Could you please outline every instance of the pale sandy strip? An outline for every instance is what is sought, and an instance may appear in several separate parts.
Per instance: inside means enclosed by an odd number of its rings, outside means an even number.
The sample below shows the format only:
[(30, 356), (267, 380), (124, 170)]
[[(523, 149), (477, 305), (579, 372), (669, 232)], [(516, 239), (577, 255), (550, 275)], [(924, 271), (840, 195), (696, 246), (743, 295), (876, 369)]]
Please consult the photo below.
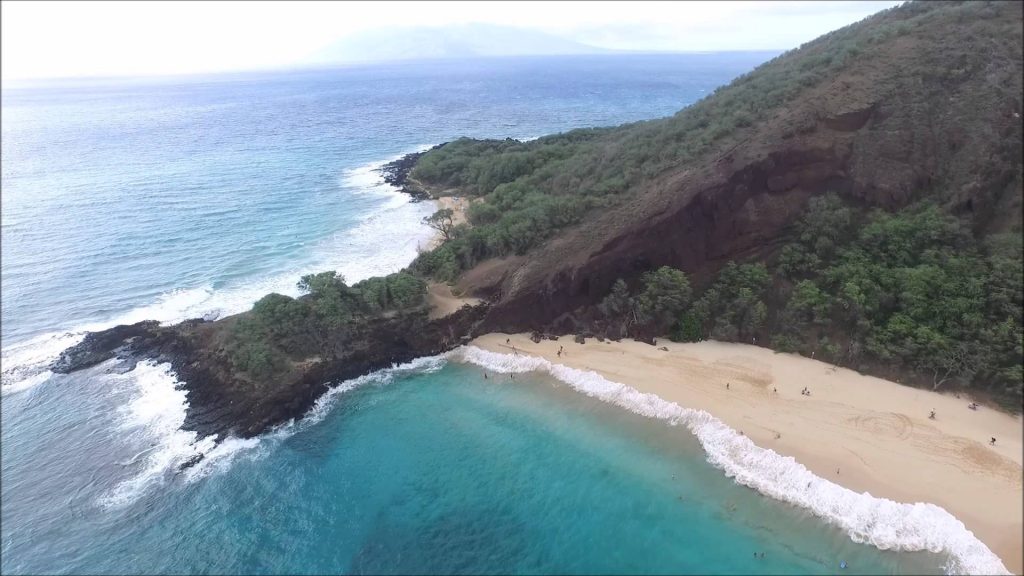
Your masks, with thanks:
[[(495, 352), (509, 353), (513, 344), (518, 352), (533, 355), (574, 368), (594, 371), (606, 378), (689, 408), (704, 410), (751, 438), (756, 444), (794, 458), (814, 473), (855, 491), (902, 502), (927, 502), (939, 505), (957, 517), (1002, 559), (1007, 568), (1019, 575), (1022, 570), (1022, 439), (1024, 432), (1021, 419), (986, 407), (976, 411), (966, 409), (970, 399), (934, 393), (863, 375), (796, 355), (775, 353), (767, 349), (748, 345), (707, 342), (693, 344), (659, 343), (657, 347), (631, 341), (600, 343), (592, 339), (582, 346), (565, 337), (555, 341), (531, 342), (526, 335), (489, 334), (474, 340), (473, 345)], [(810, 397), (799, 394), (805, 386), (811, 390)], [(936, 409), (937, 419), (929, 420), (928, 412)], [(993, 436), (998, 440), (994, 447), (986, 443)], [(558, 348), (564, 347), (565, 355), (557, 356)]]
[[(455, 196), (442, 196), (432, 200), (437, 203), (439, 210), (447, 208), (453, 210), (453, 225), (458, 225), (466, 222), (466, 218), (465, 211), (468, 206), (469, 200), (460, 196), (457, 201)], [(443, 239), (440, 233), (436, 233), (431, 239), (421, 250), (428, 251), (433, 249), (440, 245)]]

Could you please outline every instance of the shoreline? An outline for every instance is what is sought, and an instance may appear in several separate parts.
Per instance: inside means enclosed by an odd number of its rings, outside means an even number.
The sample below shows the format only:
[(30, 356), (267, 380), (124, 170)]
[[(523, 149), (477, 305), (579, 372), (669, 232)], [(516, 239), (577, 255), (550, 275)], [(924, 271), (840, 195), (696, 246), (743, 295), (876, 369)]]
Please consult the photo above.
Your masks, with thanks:
[[(452, 196), (441, 196), (437, 197), (432, 197), (428, 200), (436, 204), (438, 210), (443, 209), (451, 209), (453, 212), (453, 224), (456, 226), (467, 222), (465, 210), (469, 200), (461, 197), (457, 198)], [(420, 252), (428, 252), (440, 246), (444, 239), (441, 233), (436, 231), (433, 235), (425, 248), (418, 247)]]
[[(705, 411), (767, 451), (792, 458), (816, 476), (860, 494), (906, 503), (928, 502), (949, 512), (1000, 558), (1007, 569), (1019, 575), (1024, 567), (1022, 559), (1021, 418), (984, 407), (977, 411), (967, 410), (968, 398), (956, 398), (863, 375), (811, 359), (748, 345), (713, 342), (686, 344), (659, 341), (656, 347), (632, 341), (578, 344), (569, 338), (533, 343), (526, 334), (510, 335), (493, 333), (476, 338), (471, 345), (492, 353), (509, 354), (513, 351), (573, 369), (591, 371), (611, 381), (692, 410)], [(998, 439), (995, 447), (983, 442), (992, 435)], [(935, 421), (927, 417), (931, 408), (938, 412)], [(812, 391), (810, 397), (799, 393), (806, 386)], [(564, 347), (565, 355), (557, 356), (558, 347)]]

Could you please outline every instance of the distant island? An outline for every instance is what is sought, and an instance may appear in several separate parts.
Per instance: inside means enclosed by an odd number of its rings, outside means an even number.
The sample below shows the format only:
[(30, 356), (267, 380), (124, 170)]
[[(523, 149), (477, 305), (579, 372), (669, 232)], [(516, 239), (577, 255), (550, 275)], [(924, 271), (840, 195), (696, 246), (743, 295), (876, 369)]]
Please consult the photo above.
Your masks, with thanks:
[(310, 56), (304, 63), (308, 65), (325, 65), (346, 63), (406, 60), (470, 58), (505, 56), (560, 55), (607, 54), (616, 51), (584, 44), (539, 31), (492, 24), (471, 23), (466, 24), (430, 27), (411, 27), (364, 31), (344, 38)]

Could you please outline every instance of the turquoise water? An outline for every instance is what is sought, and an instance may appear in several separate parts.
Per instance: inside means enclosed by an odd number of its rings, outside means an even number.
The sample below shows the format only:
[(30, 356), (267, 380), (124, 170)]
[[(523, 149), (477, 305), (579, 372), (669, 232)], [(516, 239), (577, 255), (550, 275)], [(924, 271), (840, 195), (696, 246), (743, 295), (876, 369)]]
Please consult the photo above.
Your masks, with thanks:
[[(267, 292), (293, 293), (302, 273), (336, 268), (351, 280), (401, 269), (430, 235), (420, 221), (434, 206), (413, 202), (382, 183), (377, 168), (390, 157), (460, 136), (528, 138), (574, 128), (637, 121), (673, 113), (765, 60), (769, 54), (498, 59), (314, 71), (92, 83), (59, 82), (2, 91), (2, 268), (2, 395), (0, 401), (0, 570), (4, 573), (307, 573), (492, 572), (549, 573), (636, 572), (831, 573), (842, 558), (858, 573), (937, 572), (941, 563), (936, 555), (883, 552), (858, 543), (809, 513), (759, 495), (710, 466), (691, 433), (581, 395), (546, 377), (518, 375), (514, 383), (480, 378), (480, 369), (424, 361), (420, 369), (343, 384), (306, 418), (255, 440), (213, 443), (180, 429), (188, 397), (163, 366), (144, 364), (123, 375), (109, 364), (71, 375), (51, 375), (47, 365), (86, 331), (148, 318), (165, 321), (242, 311)], [(180, 474), (176, 467), (200, 451), (204, 462)]]
[[(92, 376), (85, 391), (66, 379), (51, 385), (55, 393), (37, 405), (28, 394), (9, 398), (13, 427), (42, 412), (53, 415), (47, 438), (25, 438), (5, 447), (5, 457), (20, 474), (4, 473), (4, 572), (14, 572), (407, 573), (693, 573), (774, 574), (838, 573), (838, 559), (846, 559), (851, 573), (941, 573), (936, 555), (887, 553), (857, 543), (801, 510), (774, 501), (733, 483), (705, 462), (699, 446), (686, 430), (657, 423), (577, 393), (554, 380), (520, 375), (514, 380), (465, 365), (448, 364), (432, 372), (410, 371), (339, 394), (320, 409), (320, 421), (298, 424), (238, 453), (230, 463), (216, 464), (194, 478), (169, 475), (127, 506), (93, 506), (81, 496), (108, 493), (137, 472), (130, 464), (116, 471), (85, 456), (116, 440), (103, 432), (82, 438), (73, 431), (84, 422), (104, 421), (98, 430), (118, 430), (119, 418), (106, 412), (105, 375)], [(56, 465), (38, 458), (50, 441), (68, 447), (59, 476), (26, 482), (28, 472)], [(122, 450), (115, 458), (129, 459), (138, 446)], [(79, 405), (74, 413), (59, 409), (72, 400)], [(48, 524), (47, 516), (62, 515), (62, 524)], [(66, 495), (57, 506), (52, 501), (57, 490)]]

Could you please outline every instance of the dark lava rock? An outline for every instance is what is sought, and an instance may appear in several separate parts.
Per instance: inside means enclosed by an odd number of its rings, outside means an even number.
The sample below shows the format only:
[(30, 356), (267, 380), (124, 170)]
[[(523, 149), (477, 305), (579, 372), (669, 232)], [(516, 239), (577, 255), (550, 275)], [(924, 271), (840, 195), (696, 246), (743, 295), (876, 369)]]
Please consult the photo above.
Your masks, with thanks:
[(144, 321), (130, 325), (121, 325), (103, 331), (90, 333), (79, 343), (65, 350), (51, 366), (51, 370), (56, 373), (68, 373), (95, 365), (115, 357), (126, 350), (126, 346), (136, 339), (151, 337), (155, 329), (159, 328), (159, 321)]
[(204, 454), (198, 453), (190, 458), (179, 466), (177, 470), (179, 473), (197, 464), (204, 459)]
[[(371, 316), (350, 324), (351, 338), (345, 347), (321, 358), (314, 349), (305, 353), (308, 361), (287, 366), (267, 380), (254, 382), (247, 374), (239, 373), (224, 345), (225, 335), (238, 320), (234, 316), (211, 322), (195, 319), (172, 326), (160, 326), (156, 320), (120, 326), (87, 335), (81, 343), (66, 350), (51, 367), (54, 372), (66, 373), (85, 368), (113, 358), (123, 360), (117, 368), (128, 367), (141, 360), (149, 359), (167, 363), (188, 393), (188, 404), (183, 428), (203, 436), (251, 438), (276, 425), (303, 416), (332, 383), (340, 382), (419, 357), (440, 354), (464, 342), (467, 336), (472, 337), (487, 305), (462, 309), (441, 319), (429, 320), (424, 309), (403, 314)], [(183, 464), (182, 469), (195, 465), (199, 460), (195, 457)]]
[(422, 152), (410, 153), (398, 159), (383, 165), (380, 170), (386, 183), (397, 188), (402, 192), (411, 195), (414, 201), (426, 200), (431, 198), (430, 194), (417, 186), (410, 186), (409, 175), (419, 159), (426, 153), (446, 145), (442, 143)]

